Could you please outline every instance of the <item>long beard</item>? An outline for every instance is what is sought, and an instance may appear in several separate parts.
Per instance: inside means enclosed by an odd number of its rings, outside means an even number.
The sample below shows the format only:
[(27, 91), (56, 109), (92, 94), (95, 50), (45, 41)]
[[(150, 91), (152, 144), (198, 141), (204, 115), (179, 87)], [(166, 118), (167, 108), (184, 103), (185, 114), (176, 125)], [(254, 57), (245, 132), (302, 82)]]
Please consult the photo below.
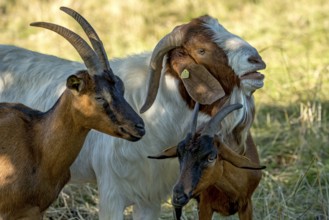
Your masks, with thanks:
[(253, 122), (254, 116), (254, 101), (253, 96), (246, 96), (241, 89), (235, 87), (230, 97), (227, 101), (226, 105), (231, 104), (239, 103), (243, 105), (243, 108), (232, 112), (232, 113), (225, 117), (221, 123), (221, 127), (218, 133), (224, 143), (231, 147), (235, 152), (242, 154), (245, 152), (246, 148), (245, 143), (247, 138), (248, 132)]

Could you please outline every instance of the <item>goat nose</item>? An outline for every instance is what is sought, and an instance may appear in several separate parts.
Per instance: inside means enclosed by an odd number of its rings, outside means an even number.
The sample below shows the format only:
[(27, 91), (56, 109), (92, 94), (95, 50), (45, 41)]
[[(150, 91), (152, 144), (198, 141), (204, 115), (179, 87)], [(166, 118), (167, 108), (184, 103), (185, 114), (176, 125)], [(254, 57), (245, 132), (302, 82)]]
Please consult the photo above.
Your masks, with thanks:
[(258, 55), (254, 55), (249, 57), (247, 58), (249, 59), (247, 59), (249, 63), (254, 64), (265, 64), (261, 57)]

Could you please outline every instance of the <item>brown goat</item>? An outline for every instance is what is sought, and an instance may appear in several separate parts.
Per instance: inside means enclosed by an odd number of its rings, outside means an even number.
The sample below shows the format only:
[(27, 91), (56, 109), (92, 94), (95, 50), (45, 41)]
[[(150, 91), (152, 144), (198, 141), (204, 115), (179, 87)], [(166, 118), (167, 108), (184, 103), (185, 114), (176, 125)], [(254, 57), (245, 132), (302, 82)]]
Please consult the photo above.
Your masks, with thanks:
[(53, 24), (41, 22), (30, 24), (34, 26), (44, 27), (56, 32), (69, 41), (77, 50), (84, 62), (88, 70), (82, 70), (67, 78), (66, 89), (51, 109), (46, 112), (41, 112), (30, 108), (22, 104), (8, 103), (0, 103), (0, 220), (29, 219), (33, 220), (42, 219), (42, 212), (47, 209), (56, 198), (61, 190), (70, 178), (69, 168), (77, 156), (89, 131), (95, 129), (104, 133), (132, 141), (138, 141), (145, 133), (143, 121), (123, 97), (124, 89), (122, 81), (113, 73), (109, 65), (102, 44), (93, 28), (80, 15), (68, 8), (61, 8), (75, 18), (82, 25), (92, 42), (94, 50), (80, 37), (66, 28)]
[[(249, 135), (247, 139), (249, 146), (255, 147), (248, 148), (244, 155), (239, 155), (224, 144), (216, 134), (218, 130), (218, 126), (225, 116), (234, 110), (243, 107), (239, 104), (225, 107), (210, 120), (202, 129), (195, 133), (197, 112), (195, 111), (191, 133), (181, 142), (177, 145), (166, 150), (161, 154), (151, 158), (160, 159), (176, 157), (178, 156), (180, 165), (180, 176), (173, 190), (173, 197), (172, 202), (176, 212), (176, 219), (180, 219), (181, 211), (182, 207), (187, 204), (192, 197), (198, 201), (199, 219), (204, 220), (211, 220), (214, 211), (226, 216), (238, 213), (241, 220), (245, 220), (252, 219), (252, 205), (251, 196), (258, 185), (261, 178), (261, 169), (266, 168), (259, 165), (259, 160), (256, 148)], [(199, 109), (197, 105), (195, 109)]]

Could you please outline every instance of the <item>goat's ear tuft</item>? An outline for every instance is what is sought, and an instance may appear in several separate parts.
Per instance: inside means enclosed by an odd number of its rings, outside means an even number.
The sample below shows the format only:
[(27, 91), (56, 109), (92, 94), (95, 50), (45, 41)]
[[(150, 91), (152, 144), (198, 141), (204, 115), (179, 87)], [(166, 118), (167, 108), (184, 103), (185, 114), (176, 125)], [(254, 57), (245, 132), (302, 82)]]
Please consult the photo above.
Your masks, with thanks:
[(84, 83), (83, 79), (82, 79), (75, 75), (72, 75), (67, 78), (67, 82), (66, 84), (67, 88), (72, 89), (70, 90), (74, 90), (78, 92), (79, 92), (83, 89), (84, 85)]
[[(187, 91), (194, 101), (198, 102), (204, 105), (208, 105), (213, 103), (221, 98), (225, 96), (225, 92), (221, 85), (215, 77), (202, 65), (196, 64), (194, 63), (187, 66), (184, 70), (181, 78)], [(187, 77), (187, 73), (189, 73)]]
[(162, 159), (173, 158), (177, 157), (177, 146), (174, 146), (166, 149), (161, 153), (155, 156), (148, 156), (149, 159)]

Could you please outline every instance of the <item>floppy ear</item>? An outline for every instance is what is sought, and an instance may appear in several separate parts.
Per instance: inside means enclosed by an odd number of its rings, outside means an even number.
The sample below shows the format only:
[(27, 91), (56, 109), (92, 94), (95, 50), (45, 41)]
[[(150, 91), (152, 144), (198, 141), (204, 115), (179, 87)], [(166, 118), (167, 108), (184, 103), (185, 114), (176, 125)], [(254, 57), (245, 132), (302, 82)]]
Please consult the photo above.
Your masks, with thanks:
[(225, 92), (221, 85), (215, 77), (202, 65), (191, 63), (185, 67), (185, 68), (181, 73), (181, 77), (184, 85), (187, 91), (192, 98), (197, 102), (204, 105), (209, 105), (213, 103), (224, 96), (225, 96)]
[(82, 78), (79, 78), (79, 77), (75, 75), (72, 75), (67, 78), (67, 82), (66, 84), (67, 88), (68, 88), (75, 91), (79, 92), (83, 89), (85, 84)]
[(261, 166), (251, 161), (246, 157), (238, 154), (225, 145), (224, 144), (220, 144), (219, 146), (219, 150), (218, 154), (222, 159), (227, 161), (231, 163), (233, 165), (239, 168), (257, 170), (264, 169), (267, 167), (265, 166)]
[(163, 152), (158, 155), (154, 156), (148, 156), (148, 158), (153, 159), (162, 159), (173, 158), (177, 157), (177, 146), (173, 146), (173, 147), (168, 148), (163, 151)]

